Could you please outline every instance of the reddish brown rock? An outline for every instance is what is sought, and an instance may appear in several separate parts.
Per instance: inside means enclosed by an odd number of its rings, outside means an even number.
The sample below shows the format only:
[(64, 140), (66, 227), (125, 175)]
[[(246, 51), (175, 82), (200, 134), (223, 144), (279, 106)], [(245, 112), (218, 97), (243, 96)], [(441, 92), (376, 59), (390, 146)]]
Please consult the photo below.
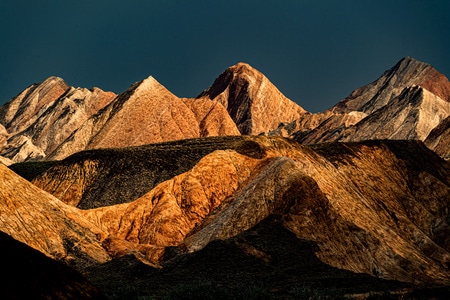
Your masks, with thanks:
[(230, 67), (215, 80), (212, 86), (200, 94), (196, 99), (205, 99), (216, 100), (226, 107), (230, 115), (236, 124), (241, 134), (251, 135), (255, 135), (276, 129), (281, 122), (290, 122), (298, 118), (307, 111), (286, 97), (261, 73), (247, 64), (243, 63), (239, 63)]
[(180, 99), (169, 91), (152, 77), (150, 77), (133, 85), (128, 90), (117, 97), (112, 103), (88, 120), (69, 138), (63, 143), (50, 155), (49, 159), (60, 159), (81, 150), (102, 148), (135, 146), (166, 141), (194, 138), (209, 135), (234, 135), (238, 134), (236, 127), (221, 104), (217, 103), (200, 102), (196, 103), (188, 99)]
[(430, 65), (410, 57), (406, 57), (401, 60), (393, 67), (385, 72), (382, 76), (375, 81), (367, 85), (354, 90), (349, 96), (330, 109), (335, 112), (341, 112), (360, 111), (369, 114), (389, 103), (389, 101), (400, 95), (405, 88), (417, 85), (421, 86), (446, 101), (450, 101), (450, 83), (446, 77), (435, 69)]
[(444, 157), (446, 160), (450, 159), (450, 117), (447, 117), (437, 126), (432, 130), (425, 140), (425, 144), (431, 149), (432, 149), (442, 157)]
[[(317, 256), (327, 264), (354, 272), (369, 274), (383, 278), (417, 283), (450, 284), (450, 272), (447, 267), (450, 260), (450, 228), (448, 222), (450, 202), (450, 166), (418, 141), (369, 141), (358, 143), (328, 143), (307, 147), (283, 138), (258, 136), (254, 137), (232, 137), (245, 142), (247, 153), (260, 152), (258, 158), (240, 154), (233, 150), (218, 150), (206, 155), (189, 170), (159, 184), (135, 201), (78, 212), (86, 222), (102, 232), (102, 246), (113, 256), (132, 254), (142, 261), (152, 264), (160, 264), (167, 246), (178, 246), (181, 251), (196, 252), (215, 239), (228, 239), (252, 227), (272, 214), (282, 216), (283, 224), (299, 237), (316, 242), (318, 249)], [(203, 142), (210, 143), (207, 137)]]

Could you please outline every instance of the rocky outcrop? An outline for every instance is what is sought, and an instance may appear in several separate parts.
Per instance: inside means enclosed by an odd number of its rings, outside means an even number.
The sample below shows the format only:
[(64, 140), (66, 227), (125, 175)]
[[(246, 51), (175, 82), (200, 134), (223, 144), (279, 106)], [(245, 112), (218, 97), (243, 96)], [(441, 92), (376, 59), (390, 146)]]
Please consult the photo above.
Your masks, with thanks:
[(3, 148), (0, 153), (15, 162), (19, 162), (27, 160), (42, 160), (92, 115), (111, 101), (116, 95), (111, 92), (105, 92), (97, 88), (90, 89), (69, 87), (61, 78), (51, 77), (41, 83), (33, 85), (6, 104), (0, 108), (0, 120), (4, 125), (8, 134), (7, 144)]
[(225, 107), (236, 124), (241, 134), (248, 135), (254, 135), (270, 131), (275, 129), (283, 122), (290, 122), (298, 118), (307, 111), (286, 97), (260, 72), (245, 63), (239, 63), (230, 67), (218, 77), (210, 87), (199, 95), (196, 99), (208, 99), (218, 101)]
[(262, 151), (256, 143), (229, 136), (222, 137), (210, 137), (206, 140), (200, 139), (187, 139), (163, 143), (117, 149), (106, 149), (83, 151), (75, 154), (55, 164), (49, 169), (33, 179), (33, 183), (40, 188), (52, 194), (65, 203), (84, 209), (89, 209), (134, 201), (148, 192), (158, 184), (191, 169), (201, 158), (210, 153), (217, 150), (231, 149), (248, 156), (258, 158), (262, 156)]
[(330, 110), (337, 112), (361, 111), (369, 114), (386, 105), (393, 99), (397, 97), (406, 87), (410, 87), (415, 85), (423, 87), (445, 101), (450, 101), (450, 83), (446, 77), (430, 65), (419, 61), (411, 57), (406, 57), (401, 60), (392, 68), (383, 73), (383, 75), (375, 81), (365, 86), (354, 90), (348, 97), (341, 101)]
[[(346, 98), (330, 109), (317, 114), (305, 114), (295, 121), (283, 124), (275, 130), (268, 132), (267, 135), (279, 135), (292, 138), (304, 144), (339, 141), (359, 141), (371, 139), (408, 139), (425, 141), (433, 130), (433, 135), (426, 144), (432, 149), (444, 156), (449, 151), (445, 142), (439, 143), (438, 131), (442, 133), (446, 130), (446, 122), (441, 123), (450, 113), (449, 107), (450, 83), (446, 77), (431, 66), (407, 56), (401, 60), (392, 68), (375, 81), (354, 91)], [(439, 125), (439, 130), (434, 130)]]
[(239, 134), (234, 124), (221, 104), (216, 102), (209, 103), (199, 102), (194, 104), (191, 100), (178, 98), (150, 76), (146, 79), (133, 85), (125, 92), (118, 96), (116, 100), (88, 120), (50, 155), (50, 159), (60, 159), (79, 151), (89, 149), (135, 146), (166, 141), (200, 137), (207, 135), (234, 135)]
[(14, 98), (4, 105), (0, 107), (0, 123), (3, 124), (10, 134), (16, 134), (24, 130), (39, 118), (41, 114), (45, 112), (49, 105), (50, 105), (65, 93), (69, 87), (61, 78), (53, 76), (38, 84), (34, 84), (27, 88)]
[(432, 130), (439, 125), (441, 121), (450, 115), (450, 103), (445, 101), (421, 87), (417, 86), (413, 86), (404, 90), (399, 96), (391, 100), (388, 104), (374, 112), (353, 126), (342, 132), (340, 140), (347, 141), (357, 141), (371, 139), (376, 139), (419, 140), (424, 141)]

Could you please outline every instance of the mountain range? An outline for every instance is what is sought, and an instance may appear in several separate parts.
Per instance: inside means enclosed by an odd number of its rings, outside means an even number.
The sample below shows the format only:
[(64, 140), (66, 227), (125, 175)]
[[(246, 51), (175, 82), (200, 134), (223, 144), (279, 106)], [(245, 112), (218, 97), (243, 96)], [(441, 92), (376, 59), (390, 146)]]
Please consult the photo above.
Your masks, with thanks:
[[(244, 62), (227, 69), (205, 90), (195, 98), (179, 98), (150, 76), (118, 95), (95, 88), (72, 88), (60, 78), (53, 77), (27, 88), (0, 108), (0, 230), (8, 247), (25, 247), (39, 261), (57, 261), (60, 272), (77, 280), (74, 298), (103, 298), (174, 297), (195, 288), (196, 299), (207, 290), (216, 295), (295, 298), (314, 295), (358, 297), (381, 295), (416, 295), (425, 289), (430, 293), (448, 293), (450, 284), (450, 165), (446, 160), (450, 155), (450, 83), (446, 77), (428, 64), (406, 57), (370, 84), (356, 89), (347, 97), (323, 112), (311, 113), (283, 95), (263, 74)], [(68, 293), (60, 281), (53, 290), (29, 290), (35, 293)], [(4, 289), (5, 295), (13, 294), (13, 285)], [(17, 264), (25, 258), (14, 257)]]

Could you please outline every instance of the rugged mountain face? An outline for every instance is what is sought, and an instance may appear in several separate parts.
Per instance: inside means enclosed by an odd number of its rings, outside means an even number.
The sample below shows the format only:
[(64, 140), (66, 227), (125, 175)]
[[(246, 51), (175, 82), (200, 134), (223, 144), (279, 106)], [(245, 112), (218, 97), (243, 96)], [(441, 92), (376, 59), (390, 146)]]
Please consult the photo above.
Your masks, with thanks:
[[(335, 141), (358, 141), (368, 139), (426, 139), (429, 133), (441, 123), (439, 128), (429, 140), (441, 139), (435, 133), (445, 131), (443, 120), (449, 116), (450, 83), (446, 77), (427, 64), (406, 56), (375, 81), (354, 91), (346, 98), (328, 110), (315, 114), (309, 113), (286, 97), (261, 73), (247, 64), (239, 63), (229, 68), (216, 79), (210, 88), (201, 93), (196, 99), (180, 98), (174, 95), (152, 77), (136, 83), (119, 96), (96, 89), (71, 88), (60, 78), (52, 77), (40, 84), (29, 87), (7, 104), (0, 108), (0, 122), (5, 129), (0, 128), (0, 156), (5, 163), (33, 160), (44, 160), (62, 159), (81, 150), (102, 148), (134, 146), (173, 140), (211, 136), (268, 134), (289, 137), (306, 144)], [(449, 152), (444, 143), (426, 142), (431, 147), (439, 147), (439, 153)]]
[(32, 182), (40, 188), (52, 194), (65, 203), (84, 209), (88, 209), (129, 202), (137, 199), (154, 188), (158, 184), (191, 169), (204, 156), (216, 150), (233, 149), (239, 153), (254, 157), (260, 157), (262, 152), (255, 143), (226, 136), (224, 137), (210, 137), (206, 140), (190, 139), (141, 146), (115, 149), (89, 150), (77, 153), (57, 163), (45, 172), (34, 178)]
[(209, 99), (218, 101), (227, 109), (230, 115), (235, 122), (241, 134), (250, 135), (254, 135), (269, 131), (277, 128), (281, 122), (289, 122), (299, 118), (302, 114), (306, 112), (303, 108), (287, 98), (261, 73), (247, 64), (243, 63), (239, 63), (230, 67), (215, 80), (212, 86), (200, 94), (196, 99)]
[(330, 109), (333, 111), (340, 112), (361, 111), (368, 114), (372, 113), (378, 109), (388, 104), (391, 100), (400, 95), (405, 88), (416, 85), (421, 86), (445, 101), (450, 101), (450, 84), (447, 78), (430, 65), (410, 57), (406, 57), (401, 60), (392, 68), (388, 70), (378, 79), (372, 83), (360, 88), (356, 89), (346, 98)]
[[(434, 150), (438, 143), (430, 140), (441, 139), (436, 135), (445, 131), (446, 122), (441, 122), (448, 117), (450, 113), (449, 107), (450, 83), (446, 77), (431, 66), (407, 56), (398, 62), (394, 67), (387, 71), (376, 81), (355, 90), (346, 98), (330, 109), (318, 114), (306, 114), (291, 123), (283, 124), (275, 130), (269, 132), (268, 135), (280, 135), (293, 138), (302, 143), (311, 144), (320, 142), (343, 141), (358, 141), (370, 139), (417, 139), (424, 142), (432, 131), (433, 135), (426, 144)], [(444, 157), (449, 150), (448, 144), (440, 143), (439, 151)], [(433, 131), (440, 124), (439, 130)]]
[(440, 124), (434, 128), (426, 138), (425, 143), (430, 149), (432, 149), (442, 157), (446, 159), (450, 159), (450, 116), (442, 120)]
[(158, 142), (198, 137), (209, 135), (235, 135), (240, 133), (222, 105), (216, 102), (199, 102), (195, 103), (191, 100), (178, 98), (170, 92), (153, 78), (153, 76), (133, 85), (113, 102), (87, 121), (70, 137), (63, 143), (50, 155), (50, 159), (60, 159), (79, 151), (86, 149), (135, 146)]
[(393, 99), (386, 105), (368, 116), (346, 131), (344, 131), (342, 140), (353, 141), (371, 139), (397, 139), (420, 140), (424, 141), (432, 130), (444, 119), (450, 115), (450, 103), (443, 100), (425, 89), (418, 86), (404, 89), (402, 93), (397, 97)]
[(2, 146), (1, 154), (15, 162), (33, 159), (34, 160), (43, 159), (51, 152), (92, 115), (111, 101), (116, 95), (111, 92), (105, 92), (97, 88), (90, 89), (69, 87), (61, 78), (51, 77), (41, 83), (33, 85), (6, 104), (0, 108), (0, 120), (3, 124), (7, 132), (7, 143)]
[[(156, 184), (136, 200), (77, 212), (85, 222), (100, 230), (102, 247), (113, 257), (134, 253), (138, 259), (149, 264), (162, 264), (167, 247), (177, 246), (181, 252), (196, 252), (215, 240), (227, 240), (254, 226), (271, 215), (281, 215), (283, 225), (300, 237), (317, 243), (317, 256), (327, 264), (355, 272), (408, 282), (449, 284), (450, 230), (448, 224), (450, 201), (450, 166), (420, 142), (392, 141), (343, 144), (324, 144), (313, 147), (306, 147), (286, 139), (262, 137), (234, 137), (194, 140), (189, 143), (171, 143), (173, 148), (191, 148), (193, 142), (200, 144), (220, 142), (222, 150), (214, 150), (210, 145), (195, 164), (173, 171), (166, 180)], [(89, 192), (90, 183), (97, 181), (99, 185), (106, 180), (94, 168), (86, 167), (105, 149), (67, 158), (71, 163), (63, 161), (55, 165), (34, 181), (58, 196), (71, 186), (80, 191)], [(70, 177), (71, 172), (77, 175), (67, 187), (63, 176)], [(137, 179), (122, 177), (125, 186)], [(53, 182), (50, 178), (57, 178), (52, 172), (64, 175)], [(63, 171), (63, 167), (75, 169)]]

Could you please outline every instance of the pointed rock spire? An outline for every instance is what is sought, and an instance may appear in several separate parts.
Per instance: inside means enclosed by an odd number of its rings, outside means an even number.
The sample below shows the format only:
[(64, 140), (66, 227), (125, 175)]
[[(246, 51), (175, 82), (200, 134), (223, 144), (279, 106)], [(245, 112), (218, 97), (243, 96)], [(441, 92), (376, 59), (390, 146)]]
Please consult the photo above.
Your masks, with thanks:
[(241, 62), (230, 67), (215, 80), (211, 87), (200, 94), (196, 99), (208, 99), (215, 100), (223, 104), (236, 124), (241, 134), (249, 134), (254, 135), (276, 129), (281, 122), (291, 122), (307, 111), (286, 97), (270, 82), (268, 78), (248, 64)]

